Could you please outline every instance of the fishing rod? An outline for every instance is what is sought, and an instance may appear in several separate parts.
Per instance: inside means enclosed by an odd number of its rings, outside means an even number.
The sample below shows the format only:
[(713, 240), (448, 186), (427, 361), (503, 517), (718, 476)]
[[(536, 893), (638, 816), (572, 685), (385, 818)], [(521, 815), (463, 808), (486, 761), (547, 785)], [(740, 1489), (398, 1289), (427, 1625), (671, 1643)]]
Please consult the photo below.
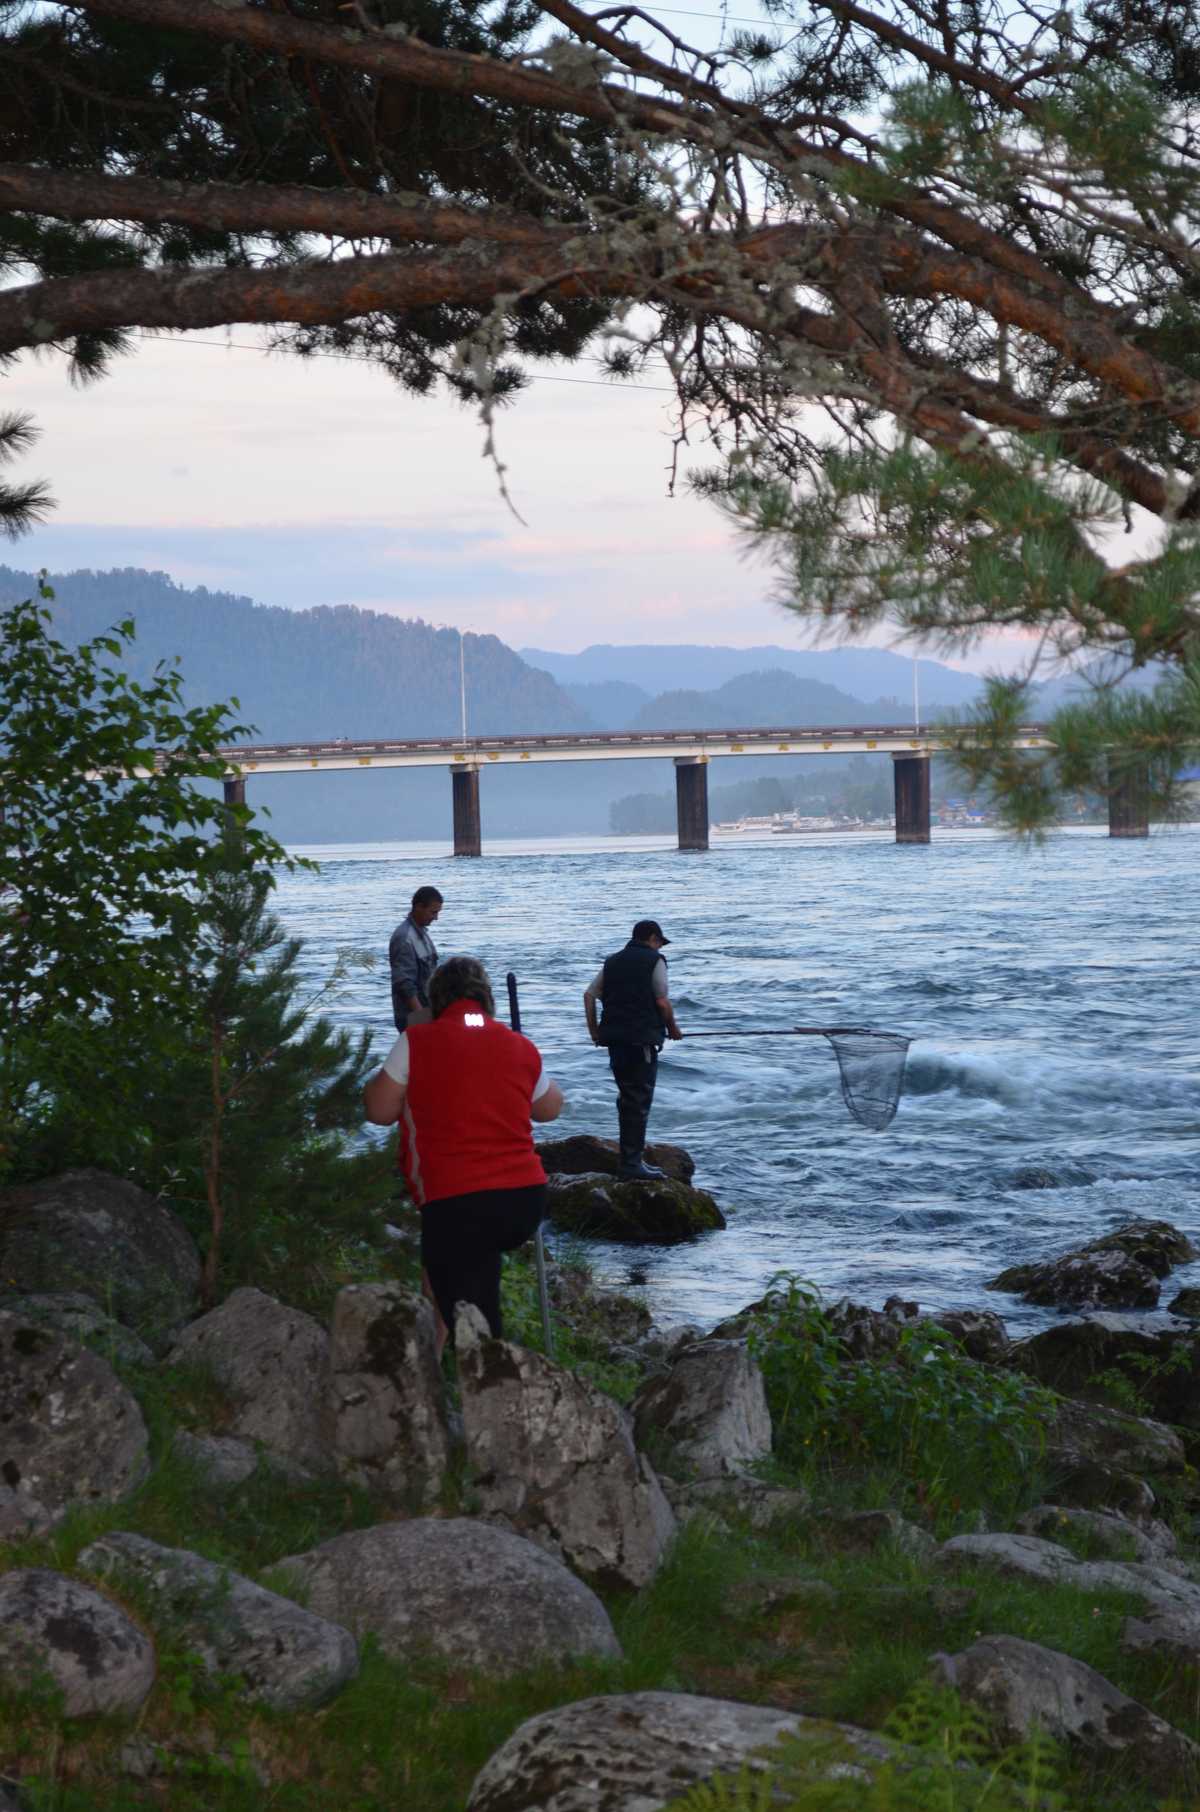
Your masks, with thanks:
[[(544, 1242), (540, 1221), (535, 1233), (536, 1272), (544, 1342), (547, 1358), (554, 1358), (554, 1346), (549, 1304)], [(516, 1032), (521, 1032), (521, 1021), (517, 978), (514, 972), (509, 971), (506, 977), (511, 1027)]]

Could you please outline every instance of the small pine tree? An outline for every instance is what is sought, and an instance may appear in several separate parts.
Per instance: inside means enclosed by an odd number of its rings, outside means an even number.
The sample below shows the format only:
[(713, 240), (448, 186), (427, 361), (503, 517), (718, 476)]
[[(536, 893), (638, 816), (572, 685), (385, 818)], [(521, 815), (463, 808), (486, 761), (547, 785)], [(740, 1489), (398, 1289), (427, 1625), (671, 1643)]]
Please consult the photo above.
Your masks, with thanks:
[(151, 1127), (147, 1166), (170, 1180), (173, 1194), (203, 1208), (208, 1227), (203, 1294), (212, 1302), (224, 1267), (240, 1278), (254, 1277), (286, 1226), (331, 1213), (362, 1198), (363, 1187), (383, 1174), (377, 1151), (348, 1152), (345, 1138), (362, 1127), (362, 1089), (372, 1064), (370, 1032), (354, 1037), (319, 1012), (344, 976), (342, 965), (324, 985), (306, 995), (298, 967), (303, 941), (286, 935), (269, 907), (272, 877), (245, 860), (236, 823), (226, 836), (205, 900), (205, 943), (196, 956), (194, 1019), (175, 1046), (146, 1107)]

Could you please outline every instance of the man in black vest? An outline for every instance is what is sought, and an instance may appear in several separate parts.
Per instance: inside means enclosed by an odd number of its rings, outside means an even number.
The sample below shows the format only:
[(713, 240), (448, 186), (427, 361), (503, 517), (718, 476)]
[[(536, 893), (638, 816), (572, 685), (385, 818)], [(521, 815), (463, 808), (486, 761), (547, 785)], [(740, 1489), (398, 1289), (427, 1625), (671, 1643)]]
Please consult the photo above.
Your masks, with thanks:
[[(682, 1039), (668, 994), (667, 963), (661, 952), (669, 942), (656, 921), (645, 919), (634, 925), (630, 942), (623, 949), (608, 957), (583, 997), (591, 1040), (608, 1048), (610, 1067), (618, 1089), (619, 1177), (623, 1180), (659, 1178), (663, 1172), (645, 1162), (644, 1153), (647, 1123), (656, 1084), (658, 1053), (665, 1038)], [(603, 1015), (597, 1020), (597, 1002)]]

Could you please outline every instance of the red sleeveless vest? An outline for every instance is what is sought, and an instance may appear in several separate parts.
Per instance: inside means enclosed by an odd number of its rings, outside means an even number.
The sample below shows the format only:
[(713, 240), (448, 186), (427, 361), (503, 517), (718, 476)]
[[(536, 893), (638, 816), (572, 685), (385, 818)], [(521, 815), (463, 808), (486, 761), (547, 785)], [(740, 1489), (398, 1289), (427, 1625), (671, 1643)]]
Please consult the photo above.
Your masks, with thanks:
[(412, 1195), (417, 1204), (435, 1203), (442, 1198), (486, 1190), (519, 1188), (544, 1183), (546, 1174), (533, 1145), (530, 1116), (531, 1098), (543, 1066), (536, 1045), (484, 1013), (476, 1003), (460, 1000), (445, 1010), (434, 1022), (408, 1028), (409, 1072), (405, 1105), (400, 1124), (400, 1158)]

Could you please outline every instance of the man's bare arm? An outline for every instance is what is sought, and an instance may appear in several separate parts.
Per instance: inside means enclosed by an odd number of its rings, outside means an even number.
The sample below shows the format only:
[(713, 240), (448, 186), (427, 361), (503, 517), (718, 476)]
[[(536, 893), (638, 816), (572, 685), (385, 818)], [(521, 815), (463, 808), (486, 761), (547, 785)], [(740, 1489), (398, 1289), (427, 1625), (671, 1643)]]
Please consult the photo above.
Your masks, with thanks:
[(599, 1043), (598, 1030), (597, 1004), (595, 997), (589, 989), (584, 991), (583, 997), (588, 1031), (594, 1045)]
[(680, 1040), (684, 1036), (676, 1021), (672, 1005), (668, 997), (663, 996), (656, 999), (656, 1005), (659, 1013), (665, 1024), (668, 1038), (672, 1040)]

